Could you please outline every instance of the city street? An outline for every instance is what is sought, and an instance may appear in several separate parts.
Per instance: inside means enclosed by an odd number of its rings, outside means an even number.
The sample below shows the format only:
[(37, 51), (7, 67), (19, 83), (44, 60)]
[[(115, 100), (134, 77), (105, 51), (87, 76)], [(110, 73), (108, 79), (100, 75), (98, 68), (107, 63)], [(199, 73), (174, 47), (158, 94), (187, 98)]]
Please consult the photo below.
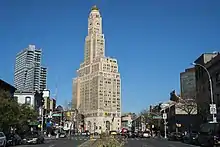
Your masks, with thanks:
[(126, 144), (125, 143), (125, 147), (195, 147), (197, 146), (181, 143), (182, 142), (169, 141), (162, 139), (145, 138), (141, 138), (139, 139), (140, 138), (135, 139), (137, 138), (132, 139), (134, 138), (129, 138)]
[[(165, 140), (161, 139), (145, 138), (127, 138), (129, 139), (125, 140), (125, 144), (124, 147), (197, 147), (193, 145), (191, 145), (185, 144), (180, 142), (170, 141)], [(35, 145), (27, 145), (17, 146), (20, 147), (77, 147), (82, 144), (90, 140), (89, 139), (88, 137), (73, 137), (70, 139), (65, 139), (51, 140), (47, 140), (46, 139), (45, 144)]]

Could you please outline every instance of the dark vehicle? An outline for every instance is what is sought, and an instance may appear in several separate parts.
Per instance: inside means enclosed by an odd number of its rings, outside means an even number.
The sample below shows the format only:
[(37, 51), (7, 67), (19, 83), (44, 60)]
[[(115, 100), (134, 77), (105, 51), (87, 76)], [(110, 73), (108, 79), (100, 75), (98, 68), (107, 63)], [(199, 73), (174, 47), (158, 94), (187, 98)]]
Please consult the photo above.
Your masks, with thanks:
[(138, 137), (138, 132), (132, 132), (132, 138), (134, 138)]
[(180, 132), (173, 132), (169, 134), (168, 135), (168, 140), (173, 141), (182, 141), (183, 137), (183, 134)]
[(22, 144), (22, 140), (21, 137), (17, 134), (12, 133), (10, 134), (9, 134), (6, 136), (7, 140), (7, 144), (8, 146), (12, 146), (21, 145)]
[(220, 145), (220, 124), (218, 123), (206, 123), (201, 125), (200, 130), (198, 134), (198, 141), (201, 146), (209, 146)]
[(26, 134), (23, 140), (23, 143), (26, 144), (39, 144), (44, 143), (44, 139), (43, 135), (39, 134), (41, 133), (35, 132), (28, 132), (30, 133)]
[(187, 133), (183, 138), (183, 142), (188, 144), (199, 145), (198, 140), (198, 133), (194, 132), (190, 132), (192, 133)]

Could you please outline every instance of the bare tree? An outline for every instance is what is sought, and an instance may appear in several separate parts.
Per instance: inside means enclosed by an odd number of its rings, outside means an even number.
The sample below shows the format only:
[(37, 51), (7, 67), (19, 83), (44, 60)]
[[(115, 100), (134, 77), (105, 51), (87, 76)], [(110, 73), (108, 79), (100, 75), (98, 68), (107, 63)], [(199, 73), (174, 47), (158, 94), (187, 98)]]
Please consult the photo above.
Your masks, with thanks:
[(195, 97), (195, 94), (193, 92), (189, 93), (186, 97), (181, 97), (175, 93), (175, 90), (171, 92), (170, 95), (170, 100), (175, 102), (175, 108), (179, 109), (180, 110), (189, 115), (194, 114), (198, 113), (197, 112), (197, 105)]
[(176, 103), (175, 106), (177, 108), (188, 114), (189, 115), (198, 113), (197, 112), (197, 105), (195, 101), (195, 99), (182, 99), (180, 98), (179, 102)]

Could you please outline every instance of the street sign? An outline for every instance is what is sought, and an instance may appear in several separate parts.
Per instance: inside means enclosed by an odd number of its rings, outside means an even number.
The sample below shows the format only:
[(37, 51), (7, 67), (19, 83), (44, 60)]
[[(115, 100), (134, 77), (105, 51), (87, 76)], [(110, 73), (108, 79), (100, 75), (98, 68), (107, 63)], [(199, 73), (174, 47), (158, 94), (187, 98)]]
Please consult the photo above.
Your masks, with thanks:
[(167, 114), (165, 113), (163, 113), (163, 119), (167, 119)]
[(210, 104), (210, 114), (217, 114), (216, 104)]
[(153, 116), (153, 119), (162, 119), (162, 116)]
[(61, 117), (63, 115), (59, 113), (57, 114), (55, 113), (51, 116), (55, 117), (59, 117), (57, 116)]

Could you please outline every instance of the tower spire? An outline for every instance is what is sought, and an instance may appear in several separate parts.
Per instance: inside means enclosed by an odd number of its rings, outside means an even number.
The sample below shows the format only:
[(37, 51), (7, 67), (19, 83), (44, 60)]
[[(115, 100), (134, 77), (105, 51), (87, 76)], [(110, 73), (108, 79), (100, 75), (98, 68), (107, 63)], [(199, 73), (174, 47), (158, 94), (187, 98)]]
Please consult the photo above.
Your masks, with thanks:
[(95, 4), (91, 9), (92, 11), (95, 10), (99, 11), (99, 10)]

